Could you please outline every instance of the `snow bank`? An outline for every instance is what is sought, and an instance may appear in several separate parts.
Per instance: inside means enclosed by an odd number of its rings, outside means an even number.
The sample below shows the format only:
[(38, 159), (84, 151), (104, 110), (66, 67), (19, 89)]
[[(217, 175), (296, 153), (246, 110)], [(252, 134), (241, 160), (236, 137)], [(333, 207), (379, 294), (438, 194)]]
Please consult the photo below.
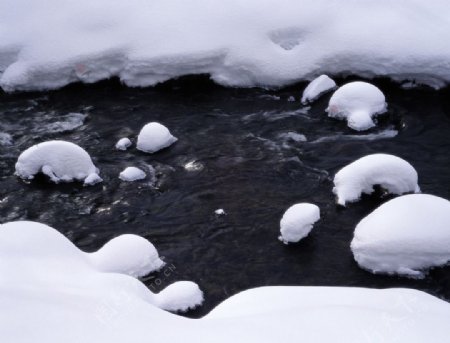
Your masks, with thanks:
[(125, 138), (118, 139), (120, 140), (116, 143), (115, 148), (118, 150), (124, 151), (128, 149), (132, 144), (131, 140), (129, 138), (123, 137)]
[(152, 122), (145, 125), (141, 130), (138, 137), (137, 142), (137, 149), (149, 153), (153, 153), (170, 146), (178, 140), (177, 138), (173, 136), (167, 128), (163, 125), (156, 122)]
[(446, 265), (450, 261), (450, 201), (435, 196), (423, 194), (413, 194), (396, 198), (382, 205), (362, 220), (356, 227), (351, 246), (355, 260), (363, 268), (376, 273), (398, 274), (413, 277), (424, 277), (424, 271), (430, 267)]
[(361, 158), (344, 167), (335, 175), (333, 192), (337, 197), (337, 203), (343, 206), (348, 202), (355, 202), (359, 200), (362, 194), (370, 194), (374, 191), (373, 186), (377, 185), (382, 187), (387, 192), (398, 195), (409, 192), (421, 192), (418, 183), (418, 174), (412, 165), (406, 161), (396, 156), (385, 154), (373, 154)]
[(49, 177), (51, 181), (56, 183), (61, 182), (70, 182), (75, 180), (84, 181), (85, 185), (91, 185), (103, 181), (98, 174), (98, 170), (94, 165), (88, 153), (76, 144), (70, 142), (54, 140), (41, 143), (33, 146), (21, 153), (15, 166), (16, 174), (20, 177), (28, 180), (33, 179), (36, 174), (41, 172)]
[(376, 126), (372, 119), (377, 115), (385, 112), (387, 106), (385, 100), (384, 94), (375, 86), (366, 82), (357, 81), (349, 83), (339, 88), (332, 96), (327, 109), (328, 116), (337, 119), (346, 119), (349, 127), (355, 130), (360, 131), (366, 130)]
[(332, 2), (324, 0), (307, 0), (217, 1), (197, 0), (188, 2), (180, 0), (157, 0), (149, 2), (140, 0), (119, 1), (57, 0), (3, 0), (0, 5), (0, 85), (5, 91), (22, 90), (38, 90), (58, 88), (75, 81), (90, 83), (116, 76), (128, 86), (148, 86), (187, 74), (209, 74), (215, 82), (228, 86), (254, 86), (277, 87), (303, 80), (311, 80), (322, 74), (332, 75), (354, 73), (365, 77), (388, 76), (396, 80), (413, 80), (439, 88), (450, 81), (450, 45), (442, 43), (450, 39), (450, 7), (447, 0), (395, 2), (389, 0)]
[(159, 257), (157, 250), (150, 242), (140, 236), (129, 234), (124, 234), (113, 239), (106, 243), (101, 249), (88, 255), (93, 265), (99, 270), (105, 272), (112, 272), (126, 274), (135, 277), (139, 277), (144, 276), (163, 267), (164, 263)]
[(312, 102), (318, 98), (323, 94), (337, 87), (335, 81), (326, 75), (324, 74), (311, 81), (305, 89), (302, 96), (301, 103), (306, 104)]
[(292, 206), (285, 212), (280, 222), (280, 228), (281, 236), (278, 238), (285, 244), (298, 242), (309, 234), (313, 227), (313, 224), (320, 219), (320, 211), (319, 207), (313, 204), (305, 203), (300, 203)]
[[(148, 342), (150, 333), (153, 341), (167, 342), (228, 343), (239, 337), (240, 342), (326, 342), (335, 341), (337, 337), (344, 342), (364, 342), (369, 337), (375, 337), (377, 341), (390, 342), (402, 341), (411, 343), (428, 341), (431, 334), (435, 343), (447, 342), (450, 332), (448, 321), (450, 314), (450, 304), (419, 291), (403, 289), (375, 290), (355, 288), (311, 287), (264, 287), (242, 292), (225, 301), (203, 319), (187, 319), (162, 310), (158, 306), (170, 304), (171, 300), (178, 299), (181, 309), (201, 300), (194, 284), (183, 282), (168, 287), (159, 294), (153, 294), (137, 279), (121, 273), (99, 271), (91, 262), (89, 256), (78, 249), (61, 234), (45, 225), (31, 222), (16, 222), (0, 225), (0, 304), (0, 341), (19, 343), (39, 342), (54, 343), (104, 342), (113, 343), (131, 342), (138, 343)], [(189, 292), (194, 300), (189, 304)]]
[(142, 170), (136, 167), (127, 167), (119, 174), (119, 178), (124, 181), (133, 182), (131, 181), (141, 180), (146, 178), (146, 173)]

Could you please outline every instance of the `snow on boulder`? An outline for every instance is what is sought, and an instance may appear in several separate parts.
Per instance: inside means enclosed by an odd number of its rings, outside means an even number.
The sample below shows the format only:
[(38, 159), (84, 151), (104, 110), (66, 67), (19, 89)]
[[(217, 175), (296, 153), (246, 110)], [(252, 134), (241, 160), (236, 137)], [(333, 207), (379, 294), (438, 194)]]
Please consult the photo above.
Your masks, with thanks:
[(162, 309), (173, 312), (185, 312), (191, 309), (193, 309), (202, 304), (204, 300), (203, 292), (202, 292), (197, 284), (193, 282), (189, 281), (178, 281), (168, 286), (157, 295), (157, 306)]
[(279, 236), (279, 240), (286, 244), (298, 242), (309, 234), (313, 227), (314, 223), (320, 219), (320, 211), (319, 207), (313, 204), (305, 203), (300, 203), (292, 206), (285, 212), (280, 222), (280, 229), (281, 235)]
[(124, 151), (128, 149), (132, 144), (131, 140), (129, 138), (123, 137), (125, 138), (118, 139), (120, 140), (116, 143), (115, 148), (118, 150)]
[(334, 185), (333, 192), (337, 197), (337, 204), (345, 206), (347, 202), (355, 202), (359, 200), (362, 194), (371, 194), (374, 190), (374, 186), (381, 186), (383, 190), (387, 191), (388, 193), (398, 195), (409, 192), (421, 192), (418, 183), (418, 174), (412, 165), (399, 157), (387, 154), (372, 154), (361, 158), (351, 163), (338, 171), (334, 178)]
[(412, 194), (393, 199), (382, 205), (362, 220), (356, 226), (353, 239), (351, 243), (351, 248), (355, 259), (362, 268), (377, 273), (397, 274), (417, 278), (423, 277), (425, 270), (432, 267), (447, 265), (450, 261), (450, 201), (436, 196), (424, 194)]
[(335, 88), (336, 88), (336, 84), (334, 80), (333, 80), (327, 75), (323, 74), (312, 81), (308, 84), (303, 93), (301, 101), (304, 105), (305, 104), (312, 102), (318, 98), (323, 94)]
[(133, 182), (131, 181), (141, 180), (146, 178), (146, 173), (142, 170), (136, 167), (127, 167), (119, 174), (119, 178), (124, 181)]
[(153, 153), (170, 146), (177, 141), (177, 138), (172, 135), (168, 129), (168, 128), (161, 124), (156, 122), (152, 122), (145, 125), (141, 130), (138, 137), (137, 142), (137, 149), (149, 153)]
[(51, 181), (56, 183), (60, 182), (83, 181), (85, 185), (92, 185), (102, 181), (98, 174), (99, 170), (94, 165), (89, 155), (84, 149), (73, 143), (64, 141), (54, 140), (40, 143), (29, 148), (20, 154), (15, 166), (16, 174), (23, 179), (29, 180), (33, 179), (35, 175), (41, 172), (49, 177)]
[(333, 118), (346, 120), (349, 127), (355, 130), (360, 131), (366, 130), (376, 126), (372, 119), (379, 114), (386, 112), (387, 105), (385, 101), (385, 96), (377, 87), (369, 83), (357, 81), (346, 84), (335, 91), (331, 98), (327, 110), (328, 116)]
[(101, 249), (96, 252), (89, 254), (90, 260), (97, 270), (105, 272), (112, 272), (126, 274), (135, 277), (139, 277), (144, 276), (163, 267), (164, 263), (160, 258), (156, 249), (149, 241), (142, 237), (130, 234), (125, 234), (117, 237), (106, 243)]

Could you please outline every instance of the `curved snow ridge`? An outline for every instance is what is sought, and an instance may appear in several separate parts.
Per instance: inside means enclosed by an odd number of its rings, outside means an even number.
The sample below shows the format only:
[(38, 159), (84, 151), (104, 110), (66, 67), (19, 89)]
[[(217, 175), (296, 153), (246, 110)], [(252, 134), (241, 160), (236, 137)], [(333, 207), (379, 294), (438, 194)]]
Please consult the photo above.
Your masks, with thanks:
[(0, 5), (0, 85), (5, 91), (54, 89), (78, 81), (90, 83), (116, 76), (129, 86), (150, 86), (185, 74), (209, 74), (214, 81), (222, 85), (246, 87), (254, 86), (277, 87), (303, 80), (311, 80), (322, 74), (334, 75), (351, 73), (366, 77), (388, 76), (395, 80), (413, 80), (439, 88), (450, 82), (450, 46), (444, 43), (450, 39), (450, 8), (446, 0), (404, 2), (393, 3), (388, 0), (367, 3), (351, 0), (344, 3), (319, 0), (271, 0), (238, 2), (163, 0), (149, 2), (138, 0), (123, 2), (98, 1), (40, 0), (31, 2), (24, 0), (4, 0)]
[(439, 197), (425, 194), (412, 194), (393, 199), (379, 207), (359, 222), (355, 229), (354, 237), (351, 243), (351, 248), (355, 259), (361, 267), (374, 273), (397, 274), (414, 278), (423, 278), (427, 269), (438, 266), (443, 266), (450, 262), (450, 201)]

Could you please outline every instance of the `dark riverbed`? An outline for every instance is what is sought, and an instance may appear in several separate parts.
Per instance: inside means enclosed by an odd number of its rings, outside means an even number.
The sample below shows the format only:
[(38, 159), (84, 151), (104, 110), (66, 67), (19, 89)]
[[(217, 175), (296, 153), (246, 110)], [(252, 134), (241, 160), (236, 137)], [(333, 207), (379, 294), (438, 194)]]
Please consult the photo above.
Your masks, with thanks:
[[(355, 226), (363, 217), (389, 198), (367, 197), (345, 208), (336, 207), (331, 189), (333, 174), (349, 162), (368, 154), (380, 152), (391, 153), (407, 160), (418, 170), (421, 191), (450, 199), (450, 88), (438, 91), (427, 89), (403, 89), (398, 85), (382, 80), (373, 82), (386, 93), (390, 113), (380, 118), (378, 127), (364, 133), (357, 133), (347, 128), (345, 123), (328, 118), (324, 112), (330, 95), (326, 95), (309, 107), (302, 106), (299, 101), (304, 83), (275, 92), (257, 89), (224, 89), (199, 76), (170, 82), (156, 88), (134, 89), (123, 87), (115, 80), (88, 86), (78, 85), (47, 93), (0, 94), (0, 221), (31, 220), (45, 223), (59, 230), (84, 251), (93, 251), (115, 236), (125, 233), (141, 234), (152, 242), (167, 262), (167, 267), (144, 280), (154, 292), (177, 280), (191, 280), (197, 282), (205, 293), (206, 303), (189, 316), (202, 316), (226, 298), (244, 289), (269, 285), (309, 285), (417, 288), (450, 301), (450, 267), (433, 269), (424, 280), (373, 275), (359, 268), (353, 259), (349, 246)], [(14, 176), (14, 164), (21, 151), (36, 143), (53, 139), (62, 139), (77, 143), (89, 151), (105, 182), (92, 187), (71, 184), (53, 185), (41, 177), (28, 185)], [(313, 202), (321, 208), (321, 218), (308, 238), (297, 244), (287, 246), (278, 241), (279, 221), (284, 211), (291, 205), (300, 202)], [(128, 136), (134, 143), (140, 128), (149, 121), (160, 121), (180, 140), (170, 148), (152, 155), (139, 152), (134, 146), (125, 152), (114, 150), (118, 138)], [(117, 174), (128, 166), (140, 167), (150, 174), (149, 164), (154, 168), (156, 178), (130, 183), (120, 181)], [(222, 207), (227, 214), (219, 217), (213, 211)], [(290, 96), (295, 97), (295, 102), (287, 101)]]

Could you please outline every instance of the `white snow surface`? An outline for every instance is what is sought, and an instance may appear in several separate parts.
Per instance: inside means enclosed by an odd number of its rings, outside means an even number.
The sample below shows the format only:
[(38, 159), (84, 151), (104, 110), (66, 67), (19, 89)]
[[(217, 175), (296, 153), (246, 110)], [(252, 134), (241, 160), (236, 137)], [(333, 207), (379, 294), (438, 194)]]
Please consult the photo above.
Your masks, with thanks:
[[(329, 287), (263, 287), (242, 292), (225, 301), (203, 319), (189, 319), (164, 311), (160, 307), (172, 309), (195, 305), (202, 301), (201, 293), (192, 282), (180, 282), (169, 286), (158, 294), (154, 294), (137, 279), (122, 273), (122, 264), (114, 271), (104, 272), (93, 265), (89, 255), (81, 251), (60, 233), (46, 225), (30, 222), (14, 222), (0, 225), (0, 319), (0, 340), (4, 342), (25, 343), (38, 342), (55, 343), (103, 342), (114, 343), (130, 342), (139, 343), (149, 342), (149, 328), (153, 340), (163, 342), (229, 343), (239, 336), (239, 341), (264, 343), (281, 342), (327, 342), (339, 340), (343, 342), (365, 342), (369, 336), (384, 342), (427, 342), (432, 334), (434, 343), (448, 342), (450, 307), (448, 303), (420, 291), (404, 289), (377, 290), (373, 289)], [(139, 251), (142, 247), (138, 241), (128, 245), (117, 244), (114, 250), (122, 257), (121, 248), (130, 249), (136, 242)], [(139, 254), (125, 255), (133, 260)]]
[(94, 165), (88, 153), (82, 148), (74, 143), (63, 141), (54, 140), (40, 143), (29, 148), (22, 152), (19, 157), (15, 166), (16, 174), (23, 179), (32, 180), (37, 173), (41, 172), (48, 176), (50, 180), (56, 183), (63, 182), (70, 182), (75, 180), (84, 181), (84, 185), (92, 185), (102, 181), (98, 174), (99, 170)]
[(334, 185), (333, 192), (337, 197), (337, 203), (343, 206), (348, 202), (355, 202), (359, 200), (362, 194), (370, 194), (374, 191), (373, 186), (378, 185), (391, 194), (400, 195), (404, 193), (413, 192), (419, 193), (420, 189), (418, 185), (418, 174), (412, 165), (408, 162), (396, 156), (387, 154), (371, 154), (363, 157), (349, 164), (337, 172), (334, 178)]
[(336, 88), (336, 84), (334, 80), (333, 80), (328, 76), (323, 74), (312, 81), (308, 84), (303, 93), (301, 100), (303, 104), (311, 103), (318, 98), (323, 94)]
[(167, 127), (159, 123), (155, 122), (152, 122), (145, 125), (141, 130), (138, 136), (137, 143), (137, 149), (149, 153), (154, 153), (160, 150), (168, 147), (177, 141), (178, 139), (171, 134)]
[(371, 128), (375, 126), (373, 118), (382, 113), (386, 112), (387, 105), (385, 101), (385, 96), (377, 87), (367, 82), (356, 81), (348, 83), (336, 90), (330, 99), (327, 111), (329, 117), (346, 120), (349, 127), (358, 131), (363, 131)]
[(123, 137), (125, 138), (118, 139), (120, 140), (116, 143), (115, 148), (118, 150), (124, 151), (128, 149), (132, 144), (131, 140), (129, 138)]
[(436, 196), (424, 194), (413, 194), (395, 198), (382, 205), (366, 217), (356, 226), (351, 246), (355, 260), (362, 268), (377, 273), (397, 274), (417, 278), (423, 277), (426, 270), (432, 267), (445, 265), (450, 262), (450, 201)]
[(319, 207), (313, 204), (305, 203), (300, 203), (292, 206), (285, 212), (280, 222), (280, 228), (281, 236), (278, 238), (285, 244), (298, 242), (309, 234), (313, 227), (314, 223), (320, 219), (320, 211)]
[(439, 88), (450, 82), (450, 45), (446, 44), (450, 37), (450, 6), (447, 0), (424, 1), (420, 0), (401, 1), (379, 0), (360, 1), (304, 0), (257, 0), (240, 1), (196, 0), (187, 2), (182, 0), (129, 1), (85, 0), (2, 0), (0, 5), (0, 85), (5, 91), (55, 89), (76, 81), (90, 83), (116, 76), (128, 86), (148, 86), (184, 75), (193, 74), (209, 74), (214, 81), (225, 86), (254, 86), (277, 87), (303, 80), (311, 80), (322, 74), (334, 75), (351, 73), (366, 77), (388, 76), (395, 80), (412, 80)]
[(141, 180), (146, 178), (146, 173), (142, 170), (136, 167), (127, 167), (119, 174), (119, 178), (124, 181), (133, 182), (131, 181)]

